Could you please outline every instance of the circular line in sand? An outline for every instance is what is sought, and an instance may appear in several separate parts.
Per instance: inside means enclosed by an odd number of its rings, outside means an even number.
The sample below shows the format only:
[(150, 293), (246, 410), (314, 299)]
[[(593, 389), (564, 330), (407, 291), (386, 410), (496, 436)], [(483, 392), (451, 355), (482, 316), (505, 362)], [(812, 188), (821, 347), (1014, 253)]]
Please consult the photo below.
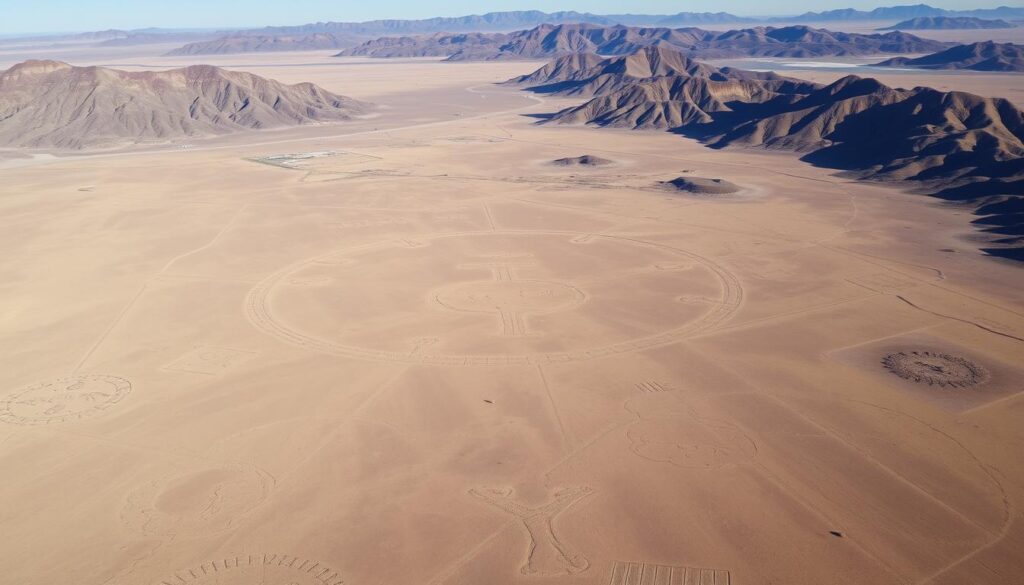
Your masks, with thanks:
[[(602, 240), (667, 252), (706, 268), (720, 284), (720, 294), (711, 300), (709, 309), (690, 322), (666, 331), (611, 344), (558, 352), (511, 354), (448, 354), (425, 351), (402, 352), (354, 346), (321, 338), (290, 327), (275, 317), (270, 307), (270, 296), (275, 287), (290, 275), (303, 268), (350, 254), (390, 248), (402, 249), (403, 243), (385, 242), (360, 245), (347, 250), (337, 250), (295, 263), (271, 275), (256, 285), (247, 296), (245, 306), (247, 317), (257, 328), (283, 341), (318, 352), (361, 360), (453, 366), (477, 366), (537, 365), (594, 359), (670, 345), (688, 337), (711, 330), (733, 316), (741, 304), (743, 290), (737, 278), (728, 270), (709, 259), (694, 253), (664, 244), (611, 235), (591, 235), (591, 240)], [(588, 234), (564, 231), (503, 230), (464, 232), (418, 236), (419, 248), (432, 241), (447, 238), (486, 236), (559, 236), (571, 240)]]
[(103, 375), (80, 375), (67, 377), (28, 386), (14, 392), (0, 403), (0, 421), (13, 424), (30, 425), (51, 424), (89, 417), (109, 408), (123, 399), (131, 390), (131, 383), (119, 377)]
[(278, 585), (343, 585), (344, 581), (336, 570), (318, 561), (289, 555), (267, 554), (255, 554), (230, 557), (209, 561), (197, 566), (175, 572), (173, 576), (164, 579), (161, 583), (165, 585), (177, 584), (198, 585), (255, 585), (259, 584)]

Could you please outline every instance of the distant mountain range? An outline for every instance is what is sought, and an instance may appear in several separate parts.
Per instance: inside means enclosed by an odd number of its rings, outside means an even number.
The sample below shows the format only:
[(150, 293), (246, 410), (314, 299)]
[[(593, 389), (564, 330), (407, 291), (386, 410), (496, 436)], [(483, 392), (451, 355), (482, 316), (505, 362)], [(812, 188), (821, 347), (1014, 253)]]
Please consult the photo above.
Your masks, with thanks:
[(78, 33), (66, 35), (50, 35), (26, 37), (7, 37), (0, 39), (0, 44), (14, 42), (62, 42), (102, 46), (120, 46), (155, 43), (174, 43), (213, 39), (221, 35), (215, 31), (207, 31), (153, 28), (127, 30), (115, 29)]
[(618, 14), (603, 15), (572, 11), (545, 12), (534, 10), (522, 11), (507, 11), (457, 17), (439, 17), (415, 20), (377, 20), (361, 22), (320, 22), (297, 26), (269, 27), (247, 31), (259, 34), (304, 34), (330, 32), (361, 35), (418, 34), (441, 32), (484, 32), (488, 31), (507, 32), (533, 27), (541, 24), (584, 23), (608, 26), (618, 24), (640, 26), (653, 25), (670, 26), (756, 22), (754, 18), (737, 16), (726, 12), (683, 12), (667, 15)]
[(542, 24), (583, 23), (607, 26), (618, 24), (629, 26), (665, 26), (669, 27), (767, 22), (800, 22), (866, 20), (903, 20), (916, 17), (939, 16), (963, 16), (983, 18), (1024, 18), (1024, 7), (1005, 7), (957, 11), (937, 8), (924, 4), (875, 8), (870, 11), (844, 9), (821, 12), (809, 12), (796, 16), (758, 17), (745, 17), (723, 12), (681, 12), (669, 15), (614, 14), (604, 15), (571, 11), (552, 12), (532, 11), (508, 11), (458, 17), (441, 17), (417, 20), (380, 20), (361, 22), (318, 22), (299, 26), (271, 27), (246, 31), (251, 34), (300, 34), (341, 32), (358, 35), (419, 34), (441, 32), (480, 32), (491, 31), (508, 32), (532, 27)]
[(1020, 237), (1024, 230), (1024, 113), (1007, 100), (919, 87), (910, 90), (889, 88), (876, 80), (849, 76), (827, 85), (733, 70), (723, 70), (690, 61), (682, 54), (671, 56), (668, 48), (646, 49), (631, 56), (601, 59), (579, 56), (558, 60), (528, 76), (509, 81), (535, 91), (571, 93), (582, 87), (596, 94), (590, 100), (551, 115), (543, 124), (586, 124), (638, 129), (665, 129), (698, 139), (712, 147), (742, 146), (801, 152), (804, 160), (822, 166), (844, 170), (857, 178), (915, 182), (923, 191), (950, 201), (970, 203), (983, 218), (980, 222), (1016, 249), (994, 248), (991, 253), (1024, 258)]
[(419, 57), (446, 57), (463, 50), (490, 52), (498, 51), (513, 35), (505, 33), (436, 33), (428, 35), (384, 37), (367, 41), (354, 47), (346, 49), (335, 55), (341, 57), (406, 58)]
[(759, 57), (790, 57), (853, 56), (892, 53), (925, 53), (946, 49), (950, 44), (899, 32), (867, 35), (863, 34), (834, 32), (800, 25), (785, 27), (759, 27), (721, 32), (692, 28), (656, 28), (616, 26), (609, 27), (587, 24), (563, 24), (559, 25), (541, 25), (532, 29), (510, 33), (481, 33), (470, 35), (433, 35), (417, 37), (381, 38), (341, 52), (337, 56), (365, 56), (382, 58), (448, 55), (450, 61), (528, 59), (543, 59), (576, 53), (593, 53), (605, 55), (627, 54), (647, 46), (669, 46), (684, 52), (690, 56), (708, 59), (750, 56)]
[(361, 38), (340, 33), (314, 33), (305, 35), (257, 35), (241, 34), (219, 37), (215, 39), (201, 42), (190, 43), (166, 53), (167, 56), (232, 54), (239, 53), (335, 49), (351, 46), (360, 42)]
[(880, 31), (891, 30), (953, 30), (976, 29), (1002, 29), (1015, 28), (1015, 25), (1000, 19), (985, 19), (973, 17), (954, 17), (939, 16), (935, 17), (918, 17), (902, 21), (892, 25), (875, 29)]
[[(508, 32), (532, 28), (542, 24), (585, 23), (602, 26), (623, 25), (649, 26), (679, 26), (754, 22), (755, 20), (722, 12), (716, 13), (681, 12), (673, 15), (643, 15), (631, 14), (601, 15), (571, 11), (552, 12), (532, 11), (508, 11), (458, 17), (441, 17), (418, 20), (378, 20), (362, 22), (320, 22), (297, 26), (267, 27), (260, 29), (227, 32), (219, 38), (192, 43), (171, 52), (170, 55), (196, 55), (283, 49), (263, 49), (259, 47), (282, 47), (286, 44), (296, 49), (345, 48), (380, 37), (396, 37), (445, 33), (452, 37), (456, 33), (479, 32)], [(241, 37), (254, 35), (265, 38), (280, 36), (289, 38), (285, 43), (264, 42), (257, 44), (245, 42)], [(330, 47), (321, 47), (314, 35), (333, 35), (339, 43)], [(429, 50), (424, 54), (411, 56), (431, 56), (437, 52)]]
[(808, 12), (793, 18), (784, 17), (776, 19), (793, 22), (855, 21), (890, 20), (904, 20), (921, 17), (934, 17), (943, 16), (989, 18), (1024, 18), (1024, 7), (1011, 7), (1005, 6), (989, 9), (951, 10), (936, 8), (926, 4), (919, 4), (876, 8), (869, 11), (864, 11), (853, 9), (842, 9), (819, 12)]
[(918, 58), (897, 57), (875, 64), (879, 66), (944, 70), (954, 70), (958, 69), (980, 71), (1007, 72), (1024, 72), (1024, 46), (1010, 43), (998, 43), (988, 41), (958, 46)]
[[(359, 22), (318, 22), (295, 26), (272, 26), (263, 28), (210, 31), (163, 29), (112, 30), (24, 39), (5, 38), (0, 43), (29, 40), (75, 41), (86, 44), (129, 45), (163, 42), (188, 42), (185, 46), (172, 51), (170, 55), (194, 55), (293, 50), (346, 49), (380, 37), (395, 37), (441, 33), (510, 32), (533, 28), (542, 24), (564, 24), (577, 23), (610, 26), (616, 25), (672, 28), (698, 26), (748, 25), (758, 23), (801, 23), (835, 21), (901, 21), (921, 17), (968, 17), (986, 19), (1024, 19), (1024, 7), (1005, 7), (952, 11), (920, 4), (904, 6), (881, 7), (870, 11), (844, 9), (777, 17), (745, 17), (723, 12), (683, 12), (662, 15), (620, 14), (603, 15), (581, 12), (506, 11), (456, 17), (442, 17), (413, 20), (394, 19)], [(242, 37), (257, 37), (248, 41)]]
[(367, 104), (328, 92), (310, 83), (287, 85), (248, 73), (228, 71), (205, 64), (158, 72), (129, 72), (99, 67), (75, 67), (59, 61), (27, 61), (0, 72), (0, 146), (76, 149), (129, 143), (171, 140), (184, 137), (217, 135), (249, 130), (348, 120), (368, 110)]

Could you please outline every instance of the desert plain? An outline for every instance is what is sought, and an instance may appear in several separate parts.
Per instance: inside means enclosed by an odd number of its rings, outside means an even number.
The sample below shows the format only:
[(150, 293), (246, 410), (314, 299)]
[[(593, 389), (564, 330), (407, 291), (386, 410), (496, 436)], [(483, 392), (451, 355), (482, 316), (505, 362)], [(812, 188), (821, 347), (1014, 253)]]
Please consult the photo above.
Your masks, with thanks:
[[(18, 152), (0, 157), (0, 347), (0, 546), (6, 560), (0, 583), (111, 585), (773, 584), (1014, 584), (1024, 581), (1024, 296), (1021, 264), (982, 255), (971, 211), (879, 184), (853, 181), (784, 153), (712, 148), (670, 133), (537, 125), (538, 116), (578, 103), (495, 84), (541, 66), (536, 62), (465, 63), (331, 58), (323, 52), (203, 57), (202, 61), (289, 82), (306, 81), (381, 106), (376, 115), (347, 123), (67, 156)], [(681, 176), (722, 179), (741, 188), (727, 195), (678, 192), (665, 184)], [(1014, 76), (928, 72), (950, 87), (987, 95), (982, 79), (1018, 84)], [(125, 55), (97, 60), (129, 70), (187, 64), (182, 58)], [(602, 158), (603, 165), (554, 165), (551, 161), (586, 155)], [(906, 87), (924, 74), (905, 73)]]

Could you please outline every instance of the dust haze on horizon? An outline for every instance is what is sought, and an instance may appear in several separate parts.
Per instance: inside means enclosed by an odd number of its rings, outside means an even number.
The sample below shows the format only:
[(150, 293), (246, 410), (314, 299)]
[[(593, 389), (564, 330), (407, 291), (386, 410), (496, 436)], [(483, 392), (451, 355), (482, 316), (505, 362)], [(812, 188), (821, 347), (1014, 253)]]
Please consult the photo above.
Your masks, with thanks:
[[(450, 17), (504, 11), (537, 10), (546, 12), (573, 11), (601, 14), (633, 13), (638, 14), (674, 14), (680, 12), (728, 12), (743, 16), (789, 16), (806, 12), (848, 8), (869, 10), (881, 4), (870, 0), (831, 0), (811, 5), (793, 0), (783, 0), (769, 5), (753, 0), (679, 2), (675, 0), (642, 0), (635, 2), (600, 0), (579, 0), (554, 3), (511, 0), (482, 3), (477, 0), (459, 0), (448, 2), (416, 2), (412, 0), (385, 0), (371, 3), (348, 0), (301, 0), (285, 3), (268, 0), (182, 0), (174, 2), (129, 2), (122, 0), (8, 0), (4, 6), (4, 18), (0, 25), (0, 37), (90, 31), (114, 28), (128, 30), (154, 27), (178, 29), (230, 29), (301, 24), (324, 21), (354, 22), (381, 19), (420, 19), (436, 17)], [(944, 9), (961, 10), (976, 8), (976, 4), (960, 0), (935, 0), (926, 4)], [(1020, 6), (1017, 2), (1007, 1), (997, 5)], [(915, 4), (919, 2), (894, 2), (886, 5)]]

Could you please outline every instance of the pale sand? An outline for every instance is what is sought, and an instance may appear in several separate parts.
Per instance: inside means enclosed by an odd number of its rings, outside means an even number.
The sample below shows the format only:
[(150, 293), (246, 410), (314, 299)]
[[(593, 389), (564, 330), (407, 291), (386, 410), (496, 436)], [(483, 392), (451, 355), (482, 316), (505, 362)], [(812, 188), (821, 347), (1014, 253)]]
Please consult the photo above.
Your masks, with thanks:
[[(531, 69), (531, 64), (374, 63), (369, 65), (294, 67), (279, 56), (258, 74), (282, 80), (309, 80), (341, 93), (390, 105), (389, 115), (349, 125), (237, 136), (166, 151), (29, 161), (1, 172), (0, 353), (0, 548), (8, 559), (0, 583), (299, 585), (570, 583), (860, 584), (869, 583), (1012, 583), (1024, 580), (1024, 467), (1021, 463), (1024, 308), (1021, 266), (978, 254), (968, 212), (884, 187), (847, 182), (786, 155), (711, 150), (671, 134), (535, 126), (523, 115), (563, 106), (486, 84)], [(987, 372), (968, 387), (923, 386), (885, 371), (881, 361), (896, 347), (962, 356)], [(735, 181), (757, 195), (743, 198), (679, 198), (658, 187), (683, 172)], [(551, 167), (551, 160), (583, 153), (616, 161), (615, 166), (581, 171)], [(249, 161), (274, 155), (327, 152), (334, 156), (294, 157), (289, 168)]]
[[(782, 74), (825, 84), (831, 83), (850, 74), (874, 78), (891, 87), (909, 89), (920, 86), (930, 87), (944, 91), (962, 91), (986, 97), (999, 97), (1009, 99), (1017, 108), (1024, 108), (1024, 73), (992, 73), (968, 71), (940, 71), (873, 68), (867, 71), (844, 71), (840, 69), (795, 68), (781, 71)], [(795, 63), (799, 61), (790, 59), (786, 63)], [(770, 64), (765, 64), (764, 68), (771, 68)], [(874, 63), (883, 59), (872, 59)]]

